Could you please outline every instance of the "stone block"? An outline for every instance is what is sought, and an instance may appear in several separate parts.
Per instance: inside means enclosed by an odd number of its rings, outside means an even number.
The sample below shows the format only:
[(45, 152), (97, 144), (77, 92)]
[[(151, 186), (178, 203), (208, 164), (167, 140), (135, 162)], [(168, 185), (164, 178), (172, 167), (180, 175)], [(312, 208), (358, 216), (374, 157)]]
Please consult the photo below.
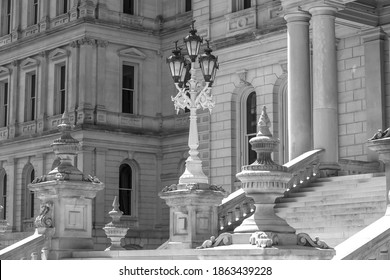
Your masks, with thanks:
[(361, 63), (361, 61), (360, 57), (353, 57), (355, 58), (346, 59), (345, 62), (345, 68), (348, 69), (354, 69), (358, 67), (360, 67)]
[(343, 125), (339, 125), (339, 135), (343, 135), (347, 134), (347, 131), (346, 126), (348, 125), (345, 124)]
[(358, 133), (360, 134), (355, 134), (354, 136), (356, 145), (357, 144), (365, 144), (367, 141), (368, 140), (367, 133)]
[(348, 49), (339, 50), (337, 53), (337, 60), (342, 60), (347, 59), (353, 57), (352, 50), (352, 48), (348, 48)]
[(355, 112), (354, 115), (354, 121), (357, 122), (362, 122), (367, 120), (367, 113), (364, 111), (358, 111), (360, 112)]
[(352, 71), (350, 70), (346, 70), (342, 71), (339, 71), (338, 74), (338, 80), (339, 82), (351, 80), (353, 78), (352, 75)]
[(353, 146), (348, 146), (347, 149), (347, 156), (359, 156), (363, 154), (363, 146), (361, 145), (351, 145)]
[(337, 67), (338, 71), (346, 70), (345, 69), (345, 60), (340, 60), (338, 61), (337, 62)]
[(355, 140), (353, 135), (343, 135), (339, 137), (339, 145), (342, 146), (347, 146), (355, 144)]
[(347, 91), (345, 92), (339, 92), (338, 97), (339, 104), (340, 103), (344, 103), (353, 101), (354, 99), (353, 91)]
[(353, 91), (353, 96), (354, 100), (365, 100), (366, 95), (366, 91), (363, 87), (363, 89), (357, 89)]
[(349, 134), (354, 134), (363, 132), (363, 126), (362, 122), (356, 122), (358, 123), (347, 124), (346, 127), (346, 133)]
[(355, 37), (350, 37), (345, 39), (344, 44), (345, 44), (345, 48), (350, 48), (354, 47), (359, 46), (361, 45), (361, 41), (359, 36), (353, 36)]
[(353, 77), (354, 79), (359, 78), (365, 77), (365, 68), (363, 67), (359, 67), (357, 68), (352, 70)]
[(359, 79), (355, 79), (346, 81), (346, 90), (348, 91), (357, 89), (362, 88), (362, 81), (359, 77)]
[(346, 114), (340, 114), (339, 117), (339, 124), (343, 124), (352, 123), (354, 122), (354, 114), (352, 113), (348, 113)]
[(347, 112), (354, 112), (362, 110), (362, 101), (360, 100), (356, 100), (358, 101), (354, 101), (346, 103), (346, 106)]
[(363, 56), (364, 54), (364, 46), (360, 45), (362, 46), (357, 46), (352, 48), (352, 51), (353, 57)]

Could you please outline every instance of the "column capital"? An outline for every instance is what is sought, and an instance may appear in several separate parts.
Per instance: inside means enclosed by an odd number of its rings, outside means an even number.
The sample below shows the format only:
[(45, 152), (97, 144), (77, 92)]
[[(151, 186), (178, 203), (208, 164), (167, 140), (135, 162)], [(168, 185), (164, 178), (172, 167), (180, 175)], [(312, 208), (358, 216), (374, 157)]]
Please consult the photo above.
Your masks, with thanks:
[(330, 4), (325, 3), (321, 5), (315, 5), (308, 7), (308, 10), (310, 14), (314, 17), (315, 16), (322, 15), (335, 16), (335, 15), (338, 11), (344, 7), (344, 5), (340, 4), (334, 4), (330, 5)]
[(309, 23), (311, 16), (308, 12), (298, 10), (300, 11), (294, 11), (288, 12), (284, 15), (284, 19), (286, 20), (288, 24), (291, 23)]

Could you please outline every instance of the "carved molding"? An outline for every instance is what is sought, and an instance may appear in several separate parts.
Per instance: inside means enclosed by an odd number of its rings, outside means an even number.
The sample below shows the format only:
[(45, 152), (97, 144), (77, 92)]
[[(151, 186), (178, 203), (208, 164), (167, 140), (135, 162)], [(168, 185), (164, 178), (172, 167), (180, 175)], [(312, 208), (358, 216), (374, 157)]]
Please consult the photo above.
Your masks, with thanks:
[(137, 49), (138, 48), (130, 47), (132, 48), (128, 48), (118, 51), (118, 55), (120, 56), (134, 58), (141, 59), (143, 60), (147, 58), (147, 57), (144, 53)]
[(8, 68), (3, 66), (0, 66), (0, 75), (1, 77), (4, 76), (10, 75), (12, 72), (13, 71)]
[(59, 48), (57, 48), (55, 49), (49, 53), (49, 58), (52, 60), (54, 60), (67, 57), (69, 55), (69, 51)]
[(28, 59), (23, 60), (20, 65), (22, 69), (25, 68), (34, 67), (39, 65), (39, 61), (35, 59), (31, 58), (26, 58)]
[(323, 241), (319, 240), (318, 236), (317, 238), (316, 236), (314, 240), (307, 234), (305, 233), (299, 233), (297, 236), (298, 243), (297, 245), (314, 247), (317, 248), (326, 249), (330, 249), (330, 247)]

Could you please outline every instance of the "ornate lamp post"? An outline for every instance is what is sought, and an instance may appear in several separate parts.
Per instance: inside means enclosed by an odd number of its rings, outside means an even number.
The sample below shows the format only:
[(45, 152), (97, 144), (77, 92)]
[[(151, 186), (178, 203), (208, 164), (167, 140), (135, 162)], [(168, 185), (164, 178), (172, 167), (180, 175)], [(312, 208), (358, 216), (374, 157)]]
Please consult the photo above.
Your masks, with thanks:
[[(201, 244), (205, 239), (217, 234), (218, 230), (217, 224), (218, 220), (218, 214), (217, 207), (225, 196), (224, 190), (220, 187), (209, 185), (208, 179), (203, 172), (198, 150), (199, 143), (198, 136), (196, 111), (201, 108), (210, 110), (215, 106), (210, 92), (218, 66), (217, 58), (211, 52), (208, 41), (204, 54), (198, 56), (200, 46), (203, 40), (196, 33), (193, 21), (189, 36), (184, 37), (184, 43), (187, 49), (188, 57), (182, 56), (181, 49), (176, 46), (171, 55), (167, 60), (178, 93), (172, 100), (177, 111), (187, 108), (190, 110), (190, 123), (188, 145), (190, 149), (185, 171), (179, 179), (179, 184), (166, 187), (159, 194), (166, 202), (170, 208), (170, 241), (162, 247), (166, 249), (195, 248)], [(195, 61), (198, 60), (204, 77), (204, 83), (196, 79)]]
[[(198, 31), (194, 28), (194, 20), (189, 34), (183, 39), (187, 50), (189, 59), (183, 56), (180, 48), (177, 47), (177, 41), (175, 48), (172, 52), (173, 54), (167, 59), (173, 80), (178, 91), (178, 93), (172, 100), (177, 111), (186, 108), (190, 110), (190, 123), (188, 145), (190, 149), (188, 158), (186, 161), (186, 169), (179, 180), (179, 184), (198, 183), (208, 184), (208, 179), (203, 172), (201, 160), (198, 156), (199, 153), (197, 149), (199, 145), (197, 125), (197, 109), (203, 108), (211, 111), (215, 104), (212, 99), (211, 92), (211, 86), (214, 81), (218, 65), (218, 58), (211, 54), (212, 50), (209, 46), (209, 41), (206, 40), (207, 44), (203, 54), (198, 56), (200, 47), (203, 41), (201, 37), (195, 33)], [(194, 65), (197, 58), (206, 84), (202, 88), (202, 82), (196, 79), (196, 71)]]

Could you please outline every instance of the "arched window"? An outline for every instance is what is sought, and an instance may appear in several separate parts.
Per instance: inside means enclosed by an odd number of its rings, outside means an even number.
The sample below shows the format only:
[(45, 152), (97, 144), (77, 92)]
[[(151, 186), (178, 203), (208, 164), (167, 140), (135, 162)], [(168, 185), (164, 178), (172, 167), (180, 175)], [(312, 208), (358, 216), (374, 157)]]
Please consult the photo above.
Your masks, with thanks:
[(251, 149), (251, 145), (249, 143), (250, 139), (256, 136), (257, 130), (257, 111), (256, 92), (252, 91), (248, 96), (246, 100), (245, 113), (245, 130), (244, 149), (245, 153), (244, 158), (244, 164), (252, 164), (256, 159), (256, 152)]
[(25, 185), (25, 209), (24, 214), (25, 212), (24, 218), (26, 219), (30, 219), (34, 217), (34, 201), (35, 197), (34, 196), (34, 192), (30, 191), (28, 188), (28, 184), (30, 184), (35, 178), (35, 172), (33, 168), (31, 167), (30, 166), (27, 170), (26, 174)]
[(125, 163), (120, 165), (119, 172), (119, 199), (120, 209), (124, 215), (130, 216), (134, 216), (135, 201), (134, 182), (134, 177), (133, 170), (130, 165)]
[(6, 219), (7, 201), (7, 175), (3, 169), (0, 173), (0, 186), (1, 184), (0, 191), (0, 204), (3, 206), (2, 219)]

